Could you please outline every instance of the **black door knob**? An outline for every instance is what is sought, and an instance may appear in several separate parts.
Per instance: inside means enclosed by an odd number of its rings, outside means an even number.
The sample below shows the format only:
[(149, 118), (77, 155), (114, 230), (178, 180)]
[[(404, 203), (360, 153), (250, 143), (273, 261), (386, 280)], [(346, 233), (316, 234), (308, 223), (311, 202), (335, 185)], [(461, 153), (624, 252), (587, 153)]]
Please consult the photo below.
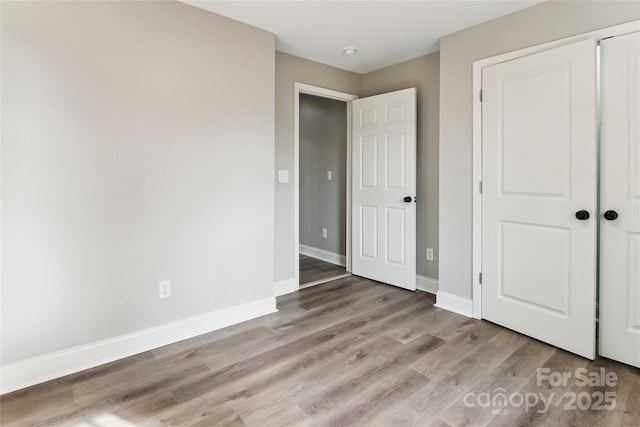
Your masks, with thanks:
[(604, 218), (607, 220), (612, 221), (617, 219), (618, 218), (618, 214), (616, 211), (612, 210), (607, 210), (604, 214)]
[(407, 196), (403, 198), (404, 202), (406, 203), (410, 203), (412, 201), (412, 197), (411, 196)]
[(575, 217), (579, 220), (585, 220), (589, 219), (590, 215), (588, 211), (584, 210), (579, 210), (581, 211), (576, 212)]

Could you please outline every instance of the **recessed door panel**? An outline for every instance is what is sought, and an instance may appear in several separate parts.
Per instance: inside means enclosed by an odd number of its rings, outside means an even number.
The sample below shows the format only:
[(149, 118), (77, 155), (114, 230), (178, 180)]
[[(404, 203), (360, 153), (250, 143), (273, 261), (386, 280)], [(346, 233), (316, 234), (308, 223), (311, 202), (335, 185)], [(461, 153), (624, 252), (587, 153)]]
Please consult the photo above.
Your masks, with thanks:
[(501, 222), (499, 254), (499, 261), (501, 265), (499, 280), (497, 288), (501, 297), (536, 310), (542, 310), (560, 316), (568, 316), (568, 303), (570, 296), (570, 230), (566, 228), (550, 227), (539, 225)]
[(388, 124), (393, 123), (397, 123), (405, 121), (405, 104), (398, 104), (396, 105), (388, 105), (385, 107), (386, 111), (386, 123)]
[[(629, 178), (631, 183), (630, 188), (630, 200), (640, 201), (640, 145), (637, 143), (640, 137), (640, 56), (637, 52), (638, 46), (635, 45), (636, 52), (633, 52), (634, 46), (629, 46), (627, 52), (628, 69), (626, 71), (626, 79), (624, 76), (622, 81), (626, 82), (629, 88), (628, 92), (629, 98), (626, 105), (628, 109), (628, 136), (626, 140), (628, 152), (630, 153)], [(629, 36), (629, 38), (638, 37), (637, 34)]]
[(360, 256), (374, 260), (377, 259), (378, 249), (378, 210), (377, 206), (360, 206), (360, 222), (361, 230), (360, 235), (361, 239), (360, 244)]
[(359, 142), (360, 174), (360, 188), (376, 188), (378, 181), (378, 142), (376, 136), (369, 136), (367, 137), (362, 137)]
[(501, 145), (498, 149), (502, 174), (502, 192), (507, 193), (535, 196), (549, 196), (568, 197), (570, 176), (571, 116), (571, 86), (570, 63), (565, 63), (552, 67), (542, 67), (528, 73), (508, 75), (499, 80), (497, 90), (502, 93), (497, 105), (501, 112), (502, 134), (500, 138)]
[(387, 256), (387, 262), (396, 264), (402, 266), (405, 264), (405, 225), (406, 221), (405, 216), (405, 210), (400, 208), (388, 208), (386, 211), (386, 226), (387, 236), (386, 240), (387, 244), (386, 252)]
[(628, 279), (626, 285), (626, 292), (629, 296), (628, 311), (628, 317), (627, 330), (636, 334), (640, 333), (640, 233), (629, 233), (628, 274), (627, 272)]
[(387, 180), (386, 185), (387, 189), (393, 188), (403, 190), (405, 186), (405, 135), (402, 133), (396, 133), (387, 135), (386, 148), (386, 176)]
[(360, 124), (359, 122), (360, 127), (364, 127), (375, 126), (378, 124), (378, 112), (376, 108), (371, 109), (361, 110), (359, 115), (360, 119)]

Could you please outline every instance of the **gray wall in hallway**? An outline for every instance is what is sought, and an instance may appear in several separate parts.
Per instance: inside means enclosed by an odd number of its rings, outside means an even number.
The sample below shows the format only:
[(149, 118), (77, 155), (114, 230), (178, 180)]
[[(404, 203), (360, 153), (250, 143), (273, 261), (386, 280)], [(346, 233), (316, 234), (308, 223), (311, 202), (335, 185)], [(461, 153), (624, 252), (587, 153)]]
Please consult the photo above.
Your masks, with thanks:
[[(300, 243), (309, 246), (342, 255), (346, 255), (346, 161), (347, 139), (347, 102), (301, 94), (299, 103), (300, 125)], [(328, 232), (326, 239), (322, 237), (322, 228), (327, 228)], [(327, 171), (332, 171), (332, 180), (327, 180)]]

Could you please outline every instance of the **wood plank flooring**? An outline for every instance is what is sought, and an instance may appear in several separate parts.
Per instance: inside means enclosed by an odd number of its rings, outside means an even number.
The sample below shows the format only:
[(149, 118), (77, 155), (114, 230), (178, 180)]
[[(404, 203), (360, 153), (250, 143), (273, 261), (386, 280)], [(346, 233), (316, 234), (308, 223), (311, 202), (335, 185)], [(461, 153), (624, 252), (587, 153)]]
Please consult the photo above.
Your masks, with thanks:
[(300, 285), (310, 284), (316, 282), (326, 280), (347, 274), (345, 267), (333, 264), (311, 257), (300, 254), (299, 257)]
[[(499, 426), (640, 426), (640, 370), (604, 359), (592, 362), (490, 323), (466, 318), (434, 307), (434, 296), (420, 292), (411, 292), (352, 276), (278, 298), (279, 312), (4, 396), (0, 400), (0, 425), (5, 426), (139, 427), (154, 426)], [(547, 382), (537, 384), (537, 368), (547, 368), (552, 372), (573, 372), (580, 367), (596, 373), (602, 367), (618, 376), (616, 386), (580, 386), (574, 379), (553, 387)], [(563, 393), (587, 393), (589, 398), (605, 391), (615, 392), (615, 410), (564, 410), (569, 400)], [(517, 398), (505, 406), (486, 405), (482, 396), (494, 397), (504, 389), (504, 394), (529, 399), (529, 411)], [(544, 402), (531, 400), (534, 393), (543, 395), (551, 404), (546, 412)], [(587, 394), (578, 403), (586, 405)]]

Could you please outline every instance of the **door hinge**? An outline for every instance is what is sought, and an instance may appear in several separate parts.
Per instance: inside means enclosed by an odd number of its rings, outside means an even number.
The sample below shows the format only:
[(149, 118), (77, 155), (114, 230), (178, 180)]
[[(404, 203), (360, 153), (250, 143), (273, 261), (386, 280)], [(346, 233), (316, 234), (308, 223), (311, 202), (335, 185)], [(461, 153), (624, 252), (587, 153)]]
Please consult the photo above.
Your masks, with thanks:
[(481, 103), (483, 100), (483, 91), (484, 90), (480, 89), (479, 94), (479, 99)]
[(480, 181), (479, 184), (479, 193), (482, 194), (483, 192), (483, 181)]
[(480, 272), (479, 275), (479, 284), (482, 284), (482, 272)]

